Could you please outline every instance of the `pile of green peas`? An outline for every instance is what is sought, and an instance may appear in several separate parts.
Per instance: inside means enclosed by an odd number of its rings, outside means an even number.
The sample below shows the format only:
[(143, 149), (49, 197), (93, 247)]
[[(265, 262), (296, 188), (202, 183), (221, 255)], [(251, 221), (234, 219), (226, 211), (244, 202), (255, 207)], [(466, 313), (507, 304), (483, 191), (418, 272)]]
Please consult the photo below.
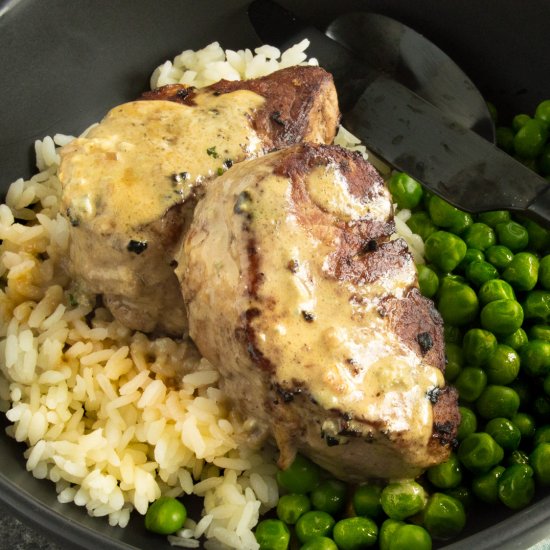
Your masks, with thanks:
[[(283, 550), (290, 547), (306, 550), (355, 550), (376, 546), (382, 550), (431, 549), (433, 540), (447, 540), (457, 536), (466, 525), (468, 510), (479, 502), (519, 511), (533, 500), (536, 487), (550, 487), (550, 230), (532, 221), (501, 210), (471, 216), (425, 190), (405, 173), (394, 173), (387, 183), (397, 208), (412, 210), (407, 225), (425, 241), (425, 264), (417, 265), (420, 290), (424, 296), (433, 299), (445, 323), (446, 361), (446, 380), (458, 389), (461, 418), (456, 447), (447, 461), (429, 469), (421, 478), (386, 484), (370, 483), (352, 487), (328, 476), (306, 458), (299, 456), (289, 469), (278, 473), (278, 482), (284, 493), (277, 506), (277, 517), (261, 520), (255, 531), (261, 550)], [(509, 127), (497, 126), (497, 145), (550, 180), (550, 99), (539, 103), (533, 116), (517, 115)]]

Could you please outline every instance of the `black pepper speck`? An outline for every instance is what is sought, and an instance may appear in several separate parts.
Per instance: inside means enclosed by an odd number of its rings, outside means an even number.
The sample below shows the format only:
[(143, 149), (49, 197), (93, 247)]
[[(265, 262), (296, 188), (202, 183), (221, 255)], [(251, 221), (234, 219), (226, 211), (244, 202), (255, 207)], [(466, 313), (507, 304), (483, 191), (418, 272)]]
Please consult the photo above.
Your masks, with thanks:
[(127, 246), (127, 250), (138, 255), (142, 253), (146, 250), (148, 245), (147, 241), (131, 240), (130, 240)]

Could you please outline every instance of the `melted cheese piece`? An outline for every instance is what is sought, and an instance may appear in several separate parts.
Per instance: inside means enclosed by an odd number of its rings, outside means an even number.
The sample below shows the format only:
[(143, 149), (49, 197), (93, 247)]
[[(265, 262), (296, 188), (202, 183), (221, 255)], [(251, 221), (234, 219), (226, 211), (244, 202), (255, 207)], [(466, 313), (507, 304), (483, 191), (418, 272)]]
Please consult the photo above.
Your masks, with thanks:
[[(293, 210), (290, 181), (266, 171), (262, 180), (256, 169), (254, 178), (243, 175), (233, 190), (235, 198), (245, 191), (251, 196), (252, 232), (261, 262), (262, 282), (259, 287), (258, 306), (263, 313), (253, 321), (259, 351), (276, 367), (276, 378), (283, 387), (298, 388), (302, 385), (312, 397), (327, 410), (334, 408), (350, 414), (355, 419), (370, 422), (381, 432), (387, 431), (397, 435), (402, 442), (423, 453), (433, 430), (432, 406), (426, 394), (430, 390), (444, 385), (443, 375), (406, 346), (389, 327), (387, 319), (376, 312), (381, 299), (392, 295), (401, 299), (416, 279), (414, 264), (410, 260), (398, 271), (371, 284), (355, 285), (334, 280), (327, 273), (325, 261), (338, 245), (336, 241), (326, 244), (313, 238), (307, 229), (299, 224)], [(323, 208), (347, 219), (367, 218), (386, 220), (392, 211), (389, 196), (382, 195), (370, 204), (364, 204), (350, 193), (345, 178), (333, 167), (316, 169), (308, 175), (305, 183), (312, 199)], [(209, 241), (208, 252), (219, 258), (228, 258), (223, 249), (231, 240), (226, 228), (222, 231), (214, 213), (210, 235), (218, 235), (217, 248)], [(220, 269), (223, 277), (229, 276), (236, 282), (235, 264), (248, 265), (245, 247), (229, 252), (236, 262), (228, 261)], [(234, 214), (232, 232), (238, 233), (242, 218)], [(238, 309), (243, 312), (250, 297), (245, 291)]]
[(218, 174), (223, 169), (225, 160), (236, 162), (257, 156), (262, 150), (262, 143), (250, 124), (251, 114), (265, 102), (264, 98), (248, 89), (216, 96), (212, 93), (198, 94), (194, 97), (195, 105), (186, 105), (164, 100), (151, 100), (130, 102), (112, 109), (100, 124), (92, 129), (87, 136), (73, 141), (63, 149), (59, 175), (64, 188), (64, 202), (72, 220), (92, 224), (99, 233), (128, 232), (158, 219), (172, 206), (185, 200), (195, 185)]

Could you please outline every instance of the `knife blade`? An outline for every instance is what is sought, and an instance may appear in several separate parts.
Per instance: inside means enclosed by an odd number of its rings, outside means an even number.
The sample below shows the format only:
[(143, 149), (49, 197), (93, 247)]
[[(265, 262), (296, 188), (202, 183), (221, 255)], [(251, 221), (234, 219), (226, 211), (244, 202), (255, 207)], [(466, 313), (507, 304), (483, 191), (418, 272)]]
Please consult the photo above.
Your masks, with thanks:
[(255, 0), (250, 4), (248, 14), (253, 26), (262, 41), (284, 49), (306, 38), (310, 41), (309, 53), (317, 58), (321, 66), (333, 74), (340, 100), (344, 126), (362, 140), (368, 149), (397, 169), (405, 172), (422, 183), (429, 190), (461, 209), (472, 213), (503, 209), (522, 213), (543, 224), (550, 225), (550, 186), (547, 181), (472, 131), (460, 126), (435, 107), (401, 84), (369, 66), (346, 48), (313, 26), (304, 22), (272, 0)]

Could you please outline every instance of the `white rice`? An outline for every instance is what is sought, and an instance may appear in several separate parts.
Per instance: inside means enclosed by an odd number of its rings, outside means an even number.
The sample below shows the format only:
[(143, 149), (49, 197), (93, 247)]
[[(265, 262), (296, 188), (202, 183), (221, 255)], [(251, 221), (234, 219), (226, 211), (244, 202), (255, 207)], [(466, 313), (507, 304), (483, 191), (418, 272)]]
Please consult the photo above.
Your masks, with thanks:
[[(68, 247), (69, 225), (59, 211), (61, 188), (57, 173), (60, 147), (70, 142), (73, 137), (60, 134), (35, 142), (38, 173), (29, 180), (18, 179), (9, 188), (5, 204), (0, 205), (0, 278), (0, 407), (12, 424), (6, 429), (9, 435), (27, 444), (26, 467), (36, 477), (55, 481), (59, 501), (85, 507), (90, 516), (107, 516), (110, 525), (125, 527), (133, 509), (144, 515), (150, 503), (162, 495), (179, 496), (192, 493), (204, 497), (204, 509), (198, 521), (188, 520), (184, 529), (168, 539), (173, 546), (197, 549), (201, 536), (207, 538), (206, 548), (258, 549), (253, 530), (261, 514), (277, 505), (278, 493), (272, 453), (257, 454), (238, 446), (238, 426), (233, 424), (223, 397), (217, 386), (219, 375), (206, 360), (194, 356), (187, 343), (163, 337), (153, 341), (118, 324), (106, 309), (93, 310), (94, 296), (77, 296), (64, 269)], [(294, 64), (318, 64), (306, 56), (307, 39), (284, 52), (266, 45), (254, 50), (224, 51), (216, 42), (198, 51), (186, 51), (155, 69), (150, 81), (153, 87), (176, 82), (202, 87), (223, 78), (231, 80), (257, 77)], [(404, 223), (406, 212), (397, 215), (398, 230), (407, 237), (417, 260), (422, 257), (422, 246)], [(366, 154), (365, 148), (348, 132), (341, 128), (336, 142)]]

